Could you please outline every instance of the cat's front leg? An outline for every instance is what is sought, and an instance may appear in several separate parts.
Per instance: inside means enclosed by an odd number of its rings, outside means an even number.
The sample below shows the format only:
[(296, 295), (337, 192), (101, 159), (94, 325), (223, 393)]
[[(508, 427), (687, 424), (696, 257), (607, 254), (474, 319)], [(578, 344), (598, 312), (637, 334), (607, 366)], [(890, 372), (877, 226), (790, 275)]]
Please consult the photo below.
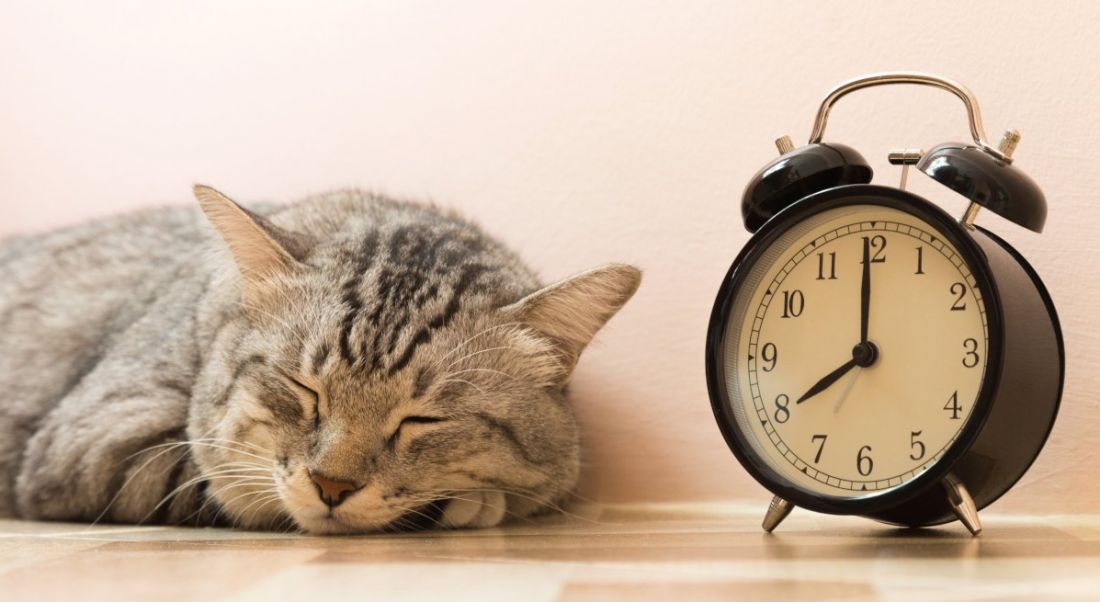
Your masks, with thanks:
[(24, 518), (63, 520), (105, 520), (111, 522), (176, 522), (185, 508), (179, 502), (193, 503), (196, 491), (172, 492), (177, 486), (194, 476), (185, 430), (187, 400), (181, 392), (157, 386), (154, 379), (148, 386), (125, 385), (121, 387), (88, 386), (73, 392), (46, 416), (33, 437), (28, 441), (16, 487), (17, 513)]

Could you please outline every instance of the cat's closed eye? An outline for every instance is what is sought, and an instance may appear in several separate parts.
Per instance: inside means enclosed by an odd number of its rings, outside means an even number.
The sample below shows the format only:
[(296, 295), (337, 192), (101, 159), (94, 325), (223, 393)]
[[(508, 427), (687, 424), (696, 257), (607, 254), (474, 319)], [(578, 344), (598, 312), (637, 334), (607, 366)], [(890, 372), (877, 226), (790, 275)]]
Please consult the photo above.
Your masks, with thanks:
[(403, 418), (389, 438), (389, 445), (394, 446), (401, 435), (403, 431), (425, 425), (436, 425), (447, 421), (442, 417), (419, 415), (410, 415)]
[(316, 390), (293, 377), (289, 376), (283, 376), (292, 386), (295, 389), (307, 399), (310, 400), (310, 409), (313, 415), (313, 421), (315, 427), (319, 426), (321, 415), (321, 396)]

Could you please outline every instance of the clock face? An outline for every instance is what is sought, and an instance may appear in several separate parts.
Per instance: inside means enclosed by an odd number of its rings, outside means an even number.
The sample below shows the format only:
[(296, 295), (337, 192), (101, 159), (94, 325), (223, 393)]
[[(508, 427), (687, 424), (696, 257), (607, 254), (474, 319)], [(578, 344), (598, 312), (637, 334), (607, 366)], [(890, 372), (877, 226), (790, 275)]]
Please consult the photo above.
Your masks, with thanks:
[(729, 313), (720, 358), (728, 402), (739, 430), (758, 458), (795, 487), (812, 494), (846, 498), (874, 497), (906, 484), (939, 461), (971, 418), (986, 372), (989, 337), (985, 305), (975, 277), (957, 249), (932, 225), (909, 213), (879, 205), (850, 205), (813, 214), (776, 238), (746, 266)]

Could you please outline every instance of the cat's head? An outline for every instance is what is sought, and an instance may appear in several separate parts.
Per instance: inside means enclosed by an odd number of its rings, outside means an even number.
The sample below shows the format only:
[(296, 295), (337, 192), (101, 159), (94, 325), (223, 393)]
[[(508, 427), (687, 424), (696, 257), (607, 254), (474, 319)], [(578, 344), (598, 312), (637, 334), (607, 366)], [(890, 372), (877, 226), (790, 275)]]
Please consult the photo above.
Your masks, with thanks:
[(532, 277), (513, 257), (464, 223), (444, 219), (434, 224), (392, 225), (389, 240), (384, 229), (361, 240), (317, 240), (316, 233), (291, 232), (249, 212), (210, 188), (196, 187), (196, 194), (211, 223), (227, 244), (239, 274), (241, 310), (215, 345), (223, 358), (205, 370), (196, 394), (204, 417), (192, 420), (195, 456), (209, 483), (207, 490), (231, 519), (244, 526), (269, 527), (283, 523), (318, 533), (359, 532), (428, 522), (449, 526), (492, 526), (509, 516), (526, 516), (558, 504), (576, 485), (580, 462), (577, 424), (564, 390), (580, 354), (595, 334), (633, 295), (641, 278), (637, 269), (623, 265), (607, 265), (538, 290)]

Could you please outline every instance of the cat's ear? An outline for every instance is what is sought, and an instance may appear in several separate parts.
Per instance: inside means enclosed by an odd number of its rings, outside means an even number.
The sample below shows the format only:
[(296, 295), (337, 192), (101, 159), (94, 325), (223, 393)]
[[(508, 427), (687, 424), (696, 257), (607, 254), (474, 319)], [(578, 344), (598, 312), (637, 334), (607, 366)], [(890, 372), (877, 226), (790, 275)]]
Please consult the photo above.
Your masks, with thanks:
[(287, 272), (297, 265), (305, 247), (301, 237), (278, 227), (262, 217), (247, 210), (213, 188), (196, 184), (193, 189), (195, 197), (209, 221), (228, 247), (242, 276), (244, 298), (248, 300), (257, 294), (272, 277)]
[(610, 264), (574, 276), (546, 287), (501, 310), (553, 341), (568, 373), (572, 371), (581, 353), (607, 321), (618, 312), (633, 295), (641, 283), (641, 272), (636, 267), (620, 264)]

